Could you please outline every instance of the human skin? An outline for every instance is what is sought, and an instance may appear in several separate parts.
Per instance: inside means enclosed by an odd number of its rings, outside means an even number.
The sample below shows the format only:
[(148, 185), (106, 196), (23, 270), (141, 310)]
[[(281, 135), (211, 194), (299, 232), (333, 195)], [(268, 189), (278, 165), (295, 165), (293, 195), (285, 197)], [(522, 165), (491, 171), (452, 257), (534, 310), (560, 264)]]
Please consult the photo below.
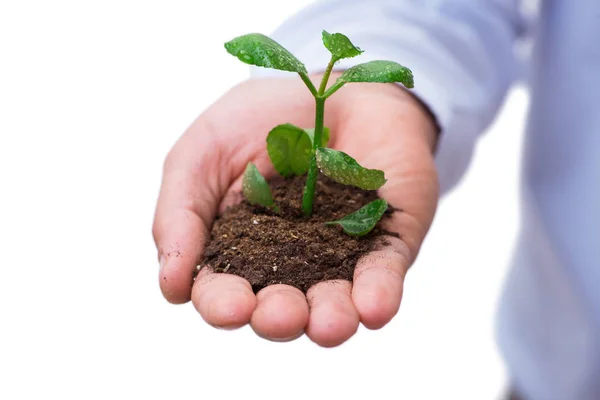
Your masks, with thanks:
[(287, 285), (271, 285), (254, 294), (248, 281), (235, 275), (214, 273), (208, 268), (203, 268), (193, 283), (193, 272), (200, 261), (215, 216), (238, 198), (243, 173), (248, 162), (253, 161), (264, 175), (271, 176), (275, 173), (266, 152), (266, 135), (277, 124), (290, 123), (303, 127), (314, 127), (314, 99), (299, 79), (266, 78), (250, 80), (236, 86), (201, 114), (169, 152), (164, 164), (163, 179), (155, 215), (153, 234), (158, 249), (160, 266), (159, 281), (163, 295), (170, 303), (184, 303), (190, 300), (205, 321), (215, 327), (233, 329), (249, 324), (260, 337), (277, 341), (293, 340), (304, 334), (320, 346), (331, 347), (343, 343), (356, 332), (360, 323), (370, 329), (379, 329), (389, 322), (399, 310), (406, 272), (417, 256), (421, 244), (432, 222), (438, 200), (438, 185), (433, 156), (437, 134), (434, 122), (423, 105), (404, 89), (394, 84), (348, 84), (326, 101), (325, 124), (333, 132), (329, 146), (350, 154), (364, 167), (383, 170), (388, 180), (378, 193), (392, 205), (403, 210), (384, 222), (386, 229), (399, 233), (401, 239), (389, 237), (390, 245), (359, 259), (352, 282), (342, 281), (321, 282), (310, 288), (305, 296), (300, 290)]

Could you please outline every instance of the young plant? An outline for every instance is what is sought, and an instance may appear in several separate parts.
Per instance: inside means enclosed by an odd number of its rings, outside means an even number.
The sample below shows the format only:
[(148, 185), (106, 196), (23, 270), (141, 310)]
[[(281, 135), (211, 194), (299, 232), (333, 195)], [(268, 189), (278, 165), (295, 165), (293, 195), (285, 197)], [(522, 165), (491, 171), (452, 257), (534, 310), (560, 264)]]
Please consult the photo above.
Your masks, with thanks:
[[(363, 51), (357, 47), (343, 34), (322, 32), (323, 45), (330, 51), (331, 58), (323, 74), (319, 87), (315, 87), (309, 77), (305, 65), (277, 42), (262, 34), (246, 34), (225, 43), (226, 50), (243, 62), (252, 65), (297, 73), (315, 99), (315, 108), (316, 112), (314, 129), (305, 129), (289, 124), (282, 124), (272, 129), (267, 136), (267, 152), (275, 168), (283, 177), (307, 174), (302, 203), (303, 212), (307, 217), (312, 214), (318, 169), (325, 175), (342, 184), (355, 186), (367, 190), (378, 190), (386, 181), (383, 171), (364, 168), (347, 154), (327, 147), (330, 135), (329, 129), (324, 126), (325, 100), (347, 83), (356, 82), (401, 83), (408, 88), (413, 88), (413, 76), (409, 69), (395, 62), (378, 60), (356, 65), (344, 71), (332, 86), (327, 88), (328, 81), (334, 66), (339, 60), (360, 55)], [(359, 236), (365, 235), (372, 230), (387, 208), (387, 203), (382, 199), (378, 199), (339, 220), (326, 223), (341, 225), (347, 234)], [(276, 209), (268, 184), (253, 164), (249, 163), (243, 179), (243, 193), (250, 203)]]

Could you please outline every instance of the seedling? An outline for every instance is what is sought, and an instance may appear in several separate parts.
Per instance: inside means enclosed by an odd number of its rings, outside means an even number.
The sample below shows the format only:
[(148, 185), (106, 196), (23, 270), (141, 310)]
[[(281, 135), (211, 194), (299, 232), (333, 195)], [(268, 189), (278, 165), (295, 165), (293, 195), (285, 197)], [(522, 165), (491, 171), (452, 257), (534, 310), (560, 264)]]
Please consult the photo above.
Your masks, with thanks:
[[(282, 124), (272, 129), (267, 136), (267, 151), (275, 169), (284, 177), (307, 174), (302, 203), (303, 214), (307, 216), (312, 214), (318, 169), (325, 175), (342, 184), (355, 186), (367, 190), (376, 190), (386, 183), (383, 171), (364, 168), (346, 153), (326, 147), (328, 143), (330, 134), (329, 129), (324, 126), (324, 114), (325, 100), (347, 83), (356, 82), (401, 83), (408, 88), (413, 88), (413, 76), (409, 69), (395, 62), (378, 60), (356, 65), (344, 71), (332, 86), (327, 88), (328, 81), (334, 66), (339, 60), (360, 55), (363, 51), (357, 47), (343, 34), (322, 32), (323, 43), (331, 54), (331, 59), (324, 72), (318, 90), (313, 84), (303, 63), (277, 42), (262, 34), (246, 34), (225, 43), (226, 50), (243, 62), (252, 65), (297, 73), (315, 98), (316, 112), (314, 129), (305, 129), (289, 124)], [(327, 224), (340, 224), (349, 235), (361, 236), (370, 232), (387, 209), (387, 203), (382, 199), (378, 199), (337, 221), (328, 222)], [(266, 181), (254, 165), (249, 163), (243, 178), (243, 193), (250, 203), (276, 209), (270, 189)]]

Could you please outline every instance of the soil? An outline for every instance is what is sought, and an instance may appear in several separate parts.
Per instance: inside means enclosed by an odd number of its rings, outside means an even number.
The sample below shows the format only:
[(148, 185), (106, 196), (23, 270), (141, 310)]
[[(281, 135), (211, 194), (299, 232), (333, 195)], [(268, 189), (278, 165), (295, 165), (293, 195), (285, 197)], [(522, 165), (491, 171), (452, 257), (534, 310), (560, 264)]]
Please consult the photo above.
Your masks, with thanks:
[[(303, 217), (301, 209), (302, 192), (306, 177), (276, 178), (269, 182), (276, 202), (280, 209), (279, 213), (257, 206), (253, 206), (244, 200), (239, 204), (229, 208), (215, 221), (201, 266), (210, 266), (216, 273), (228, 273), (240, 276), (249, 281), (255, 293), (266, 286), (274, 284), (287, 284), (306, 292), (313, 285), (321, 281), (337, 279), (352, 281), (357, 260), (366, 253), (387, 244), (384, 235), (399, 235), (384, 230), (378, 225), (368, 234), (362, 237), (353, 237), (345, 234), (340, 226), (327, 226), (324, 222), (339, 219), (378, 198), (376, 191), (367, 191), (339, 184), (321, 174), (317, 183), (313, 216), (309, 218)], [(389, 218), (392, 212), (400, 211), (390, 206), (382, 219)]]

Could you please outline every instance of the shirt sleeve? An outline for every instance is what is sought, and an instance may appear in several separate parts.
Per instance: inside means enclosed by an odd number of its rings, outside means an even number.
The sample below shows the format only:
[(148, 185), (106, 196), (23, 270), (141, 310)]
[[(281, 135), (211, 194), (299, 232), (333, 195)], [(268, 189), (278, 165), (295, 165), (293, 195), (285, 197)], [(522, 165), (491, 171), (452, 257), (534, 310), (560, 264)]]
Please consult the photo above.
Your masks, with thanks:
[[(319, 72), (327, 65), (330, 55), (322, 44), (321, 30), (343, 33), (365, 52), (359, 57), (341, 61), (335, 69), (344, 69), (355, 64), (379, 59), (395, 61), (410, 68), (413, 72), (415, 83), (413, 91), (433, 112), (441, 129), (436, 158), (442, 193), (446, 192), (459, 181), (469, 164), (477, 136), (490, 124), (510, 85), (518, 74), (518, 66), (514, 51), (515, 41), (523, 27), (517, 0), (430, 0), (424, 1), (392, 0), (321, 0), (286, 21), (272, 36), (305, 63), (310, 73)], [(269, 76), (274, 72), (260, 68), (252, 68), (253, 76)]]

